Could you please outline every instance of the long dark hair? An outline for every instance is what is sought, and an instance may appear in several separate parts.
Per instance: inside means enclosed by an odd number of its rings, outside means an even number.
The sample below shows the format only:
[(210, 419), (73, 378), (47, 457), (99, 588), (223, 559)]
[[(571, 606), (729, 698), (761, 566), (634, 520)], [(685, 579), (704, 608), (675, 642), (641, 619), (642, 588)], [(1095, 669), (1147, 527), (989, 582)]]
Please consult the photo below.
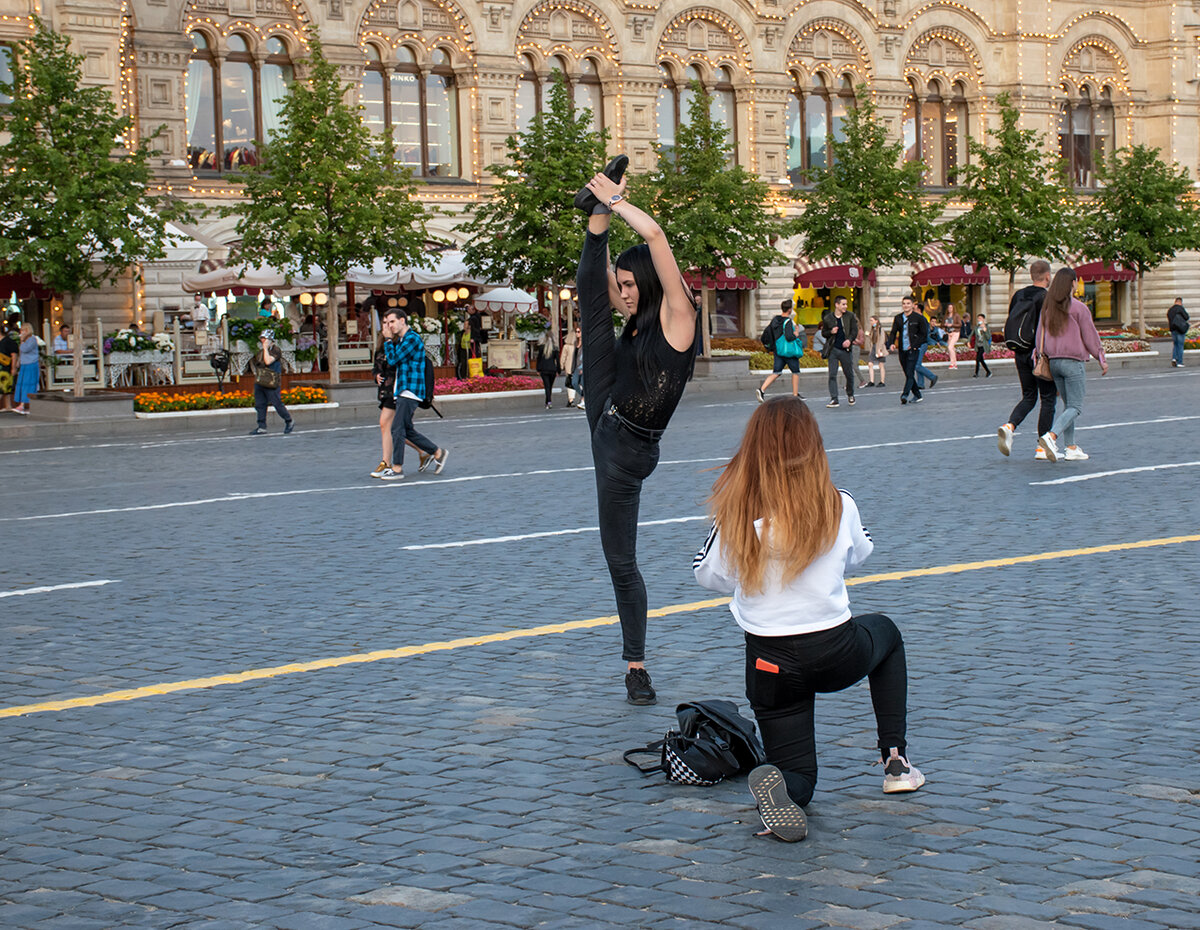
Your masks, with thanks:
[(1065, 266), (1056, 273), (1049, 287), (1041, 309), (1041, 319), (1047, 332), (1054, 336), (1061, 334), (1069, 320), (1069, 309), (1076, 281), (1076, 275), (1073, 269)]
[[(651, 357), (650, 340), (654, 331), (661, 328), (660, 316), (663, 297), (662, 285), (653, 263), (648, 245), (643, 243), (627, 249), (618, 256), (615, 265), (617, 269), (632, 273), (639, 295), (637, 308), (634, 315), (628, 319), (620, 337), (633, 345), (637, 368), (643, 382), (648, 388), (656, 380), (658, 372)], [(694, 367), (694, 353), (688, 374), (690, 380)], [(699, 331), (700, 319), (697, 313), (697, 335)]]

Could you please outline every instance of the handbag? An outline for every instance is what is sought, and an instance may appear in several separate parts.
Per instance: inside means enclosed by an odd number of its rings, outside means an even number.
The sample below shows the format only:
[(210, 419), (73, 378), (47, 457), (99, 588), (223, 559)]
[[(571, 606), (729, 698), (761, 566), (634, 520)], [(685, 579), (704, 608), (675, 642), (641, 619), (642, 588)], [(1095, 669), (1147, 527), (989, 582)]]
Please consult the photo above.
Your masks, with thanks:
[(482, 377), (483, 373), (483, 363), (481, 357), (471, 357), (467, 359), (467, 368), (468, 378), (473, 378)]
[[(623, 759), (643, 774), (664, 773), (668, 781), (694, 785), (712, 785), (762, 764), (765, 760), (765, 753), (756, 733), (755, 724), (738, 713), (736, 705), (726, 700), (706, 700), (684, 703), (677, 706), (676, 713), (680, 729), (668, 731), (663, 739), (623, 752)], [(657, 757), (656, 761), (640, 763), (633, 757), (644, 754)]]
[(1042, 344), (1044, 341), (1044, 336), (1043, 332), (1039, 331), (1039, 342), (1037, 348), (1037, 353), (1038, 357), (1032, 371), (1035, 377), (1042, 380), (1051, 381), (1053, 380), (1049, 365), (1049, 360), (1042, 350)]
[(256, 385), (269, 389), (278, 389), (281, 385), (281, 374), (268, 367), (260, 363), (255, 365), (255, 381)]

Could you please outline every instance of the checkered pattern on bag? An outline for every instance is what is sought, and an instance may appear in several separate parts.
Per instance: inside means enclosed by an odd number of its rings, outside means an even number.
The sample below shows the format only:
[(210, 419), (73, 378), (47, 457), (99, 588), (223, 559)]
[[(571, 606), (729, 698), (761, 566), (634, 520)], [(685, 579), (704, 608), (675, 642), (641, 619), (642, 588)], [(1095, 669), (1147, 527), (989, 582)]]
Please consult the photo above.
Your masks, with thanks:
[(719, 783), (720, 779), (705, 779), (695, 772), (676, 752), (669, 739), (663, 746), (663, 757), (667, 764), (666, 774), (669, 781), (700, 786), (711, 786)]

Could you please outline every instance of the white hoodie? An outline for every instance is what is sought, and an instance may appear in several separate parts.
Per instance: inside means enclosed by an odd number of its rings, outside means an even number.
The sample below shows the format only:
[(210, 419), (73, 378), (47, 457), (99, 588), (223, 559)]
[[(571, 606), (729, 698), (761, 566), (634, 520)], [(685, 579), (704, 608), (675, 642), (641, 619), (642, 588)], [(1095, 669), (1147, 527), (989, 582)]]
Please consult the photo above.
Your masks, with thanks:
[[(738, 583), (734, 570), (724, 559), (719, 532), (714, 524), (705, 543), (694, 559), (693, 570), (697, 581), (706, 588), (733, 596), (730, 609), (736, 621), (745, 631), (759, 636), (776, 637), (812, 633), (836, 627), (850, 618), (849, 600), (844, 578), (845, 573), (861, 565), (873, 550), (873, 543), (861, 520), (856, 503), (847, 491), (838, 489), (842, 499), (842, 513), (837, 535), (831, 547), (809, 564), (799, 576), (786, 586), (782, 585), (782, 565), (775, 559), (767, 565), (762, 592), (754, 595), (747, 595)], [(758, 519), (754, 524), (761, 538), (762, 521)]]

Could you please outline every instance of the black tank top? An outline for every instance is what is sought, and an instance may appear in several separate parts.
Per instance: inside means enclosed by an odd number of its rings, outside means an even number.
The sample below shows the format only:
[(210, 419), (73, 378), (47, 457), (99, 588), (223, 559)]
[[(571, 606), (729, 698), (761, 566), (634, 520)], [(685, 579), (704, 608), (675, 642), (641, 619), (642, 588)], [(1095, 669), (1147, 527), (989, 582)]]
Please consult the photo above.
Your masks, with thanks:
[(618, 336), (615, 352), (616, 372), (611, 398), (621, 415), (636, 425), (647, 429), (658, 430), (665, 429), (682, 396), (693, 361), (695, 349), (694, 344), (682, 352), (675, 350), (667, 341), (660, 326), (656, 326), (650, 335), (650, 358), (656, 374), (649, 386), (643, 382), (638, 366), (633, 340)]

